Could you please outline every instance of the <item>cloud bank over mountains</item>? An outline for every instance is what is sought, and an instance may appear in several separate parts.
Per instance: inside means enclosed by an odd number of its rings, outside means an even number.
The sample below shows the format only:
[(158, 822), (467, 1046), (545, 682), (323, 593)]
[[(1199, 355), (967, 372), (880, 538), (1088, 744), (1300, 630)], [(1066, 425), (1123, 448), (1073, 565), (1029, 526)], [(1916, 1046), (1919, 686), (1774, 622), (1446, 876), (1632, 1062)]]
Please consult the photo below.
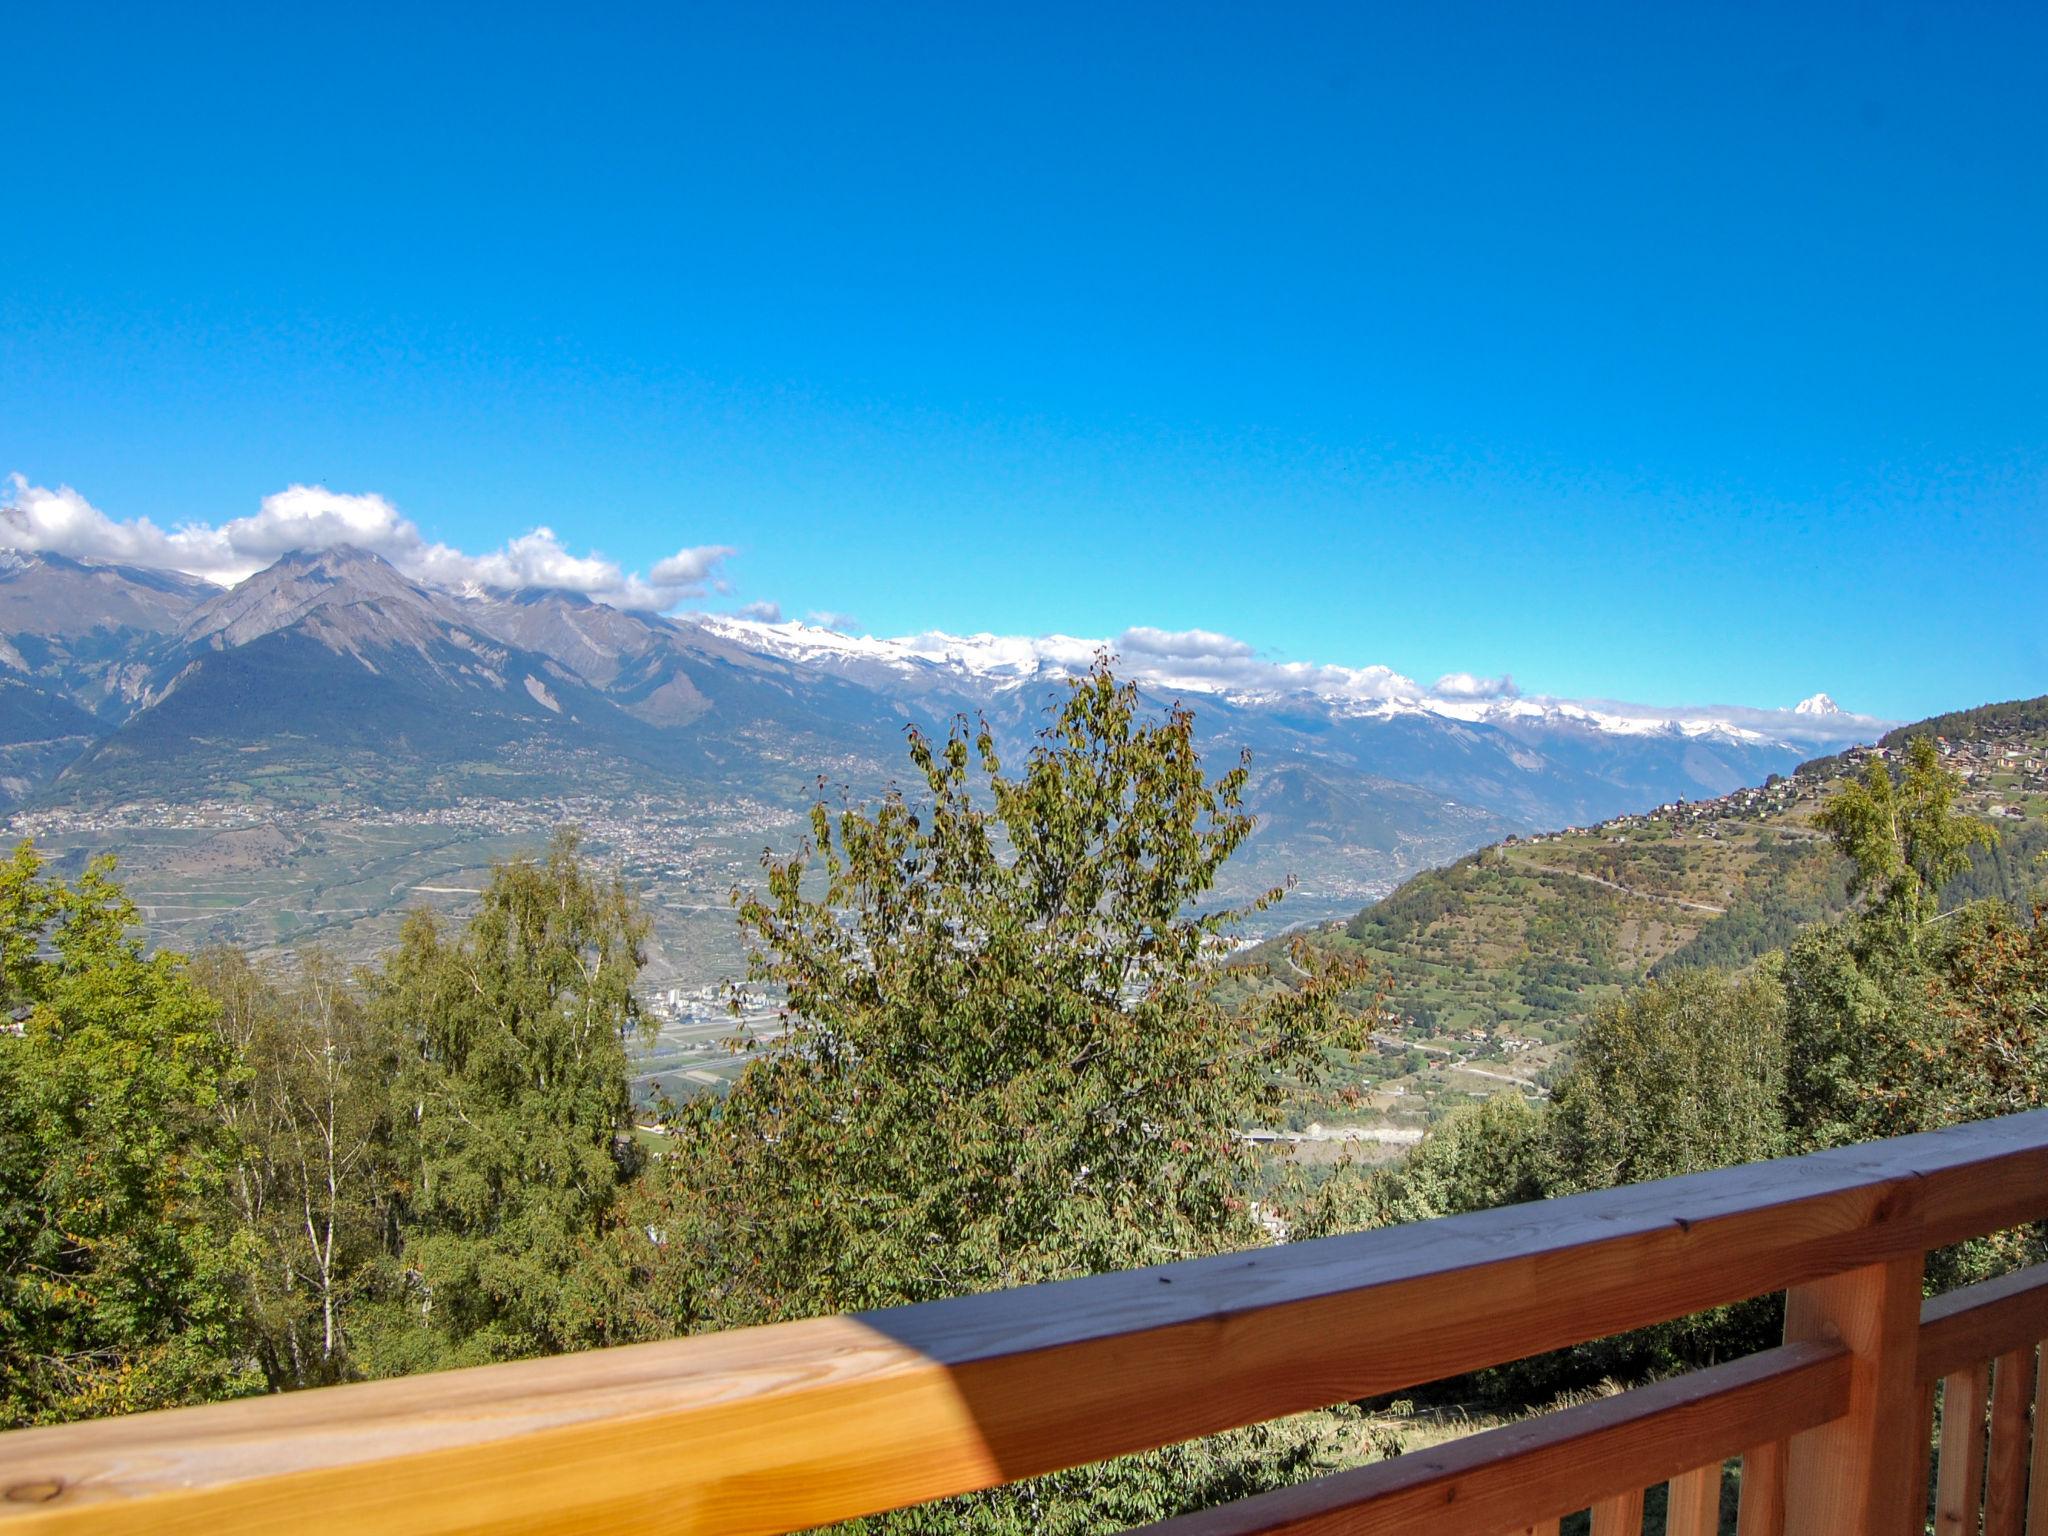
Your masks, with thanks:
[(180, 572), (227, 586), (235, 585), (290, 551), (352, 545), (381, 555), (409, 577), (449, 588), (560, 589), (627, 609), (664, 611), (712, 591), (720, 564), (736, 552), (730, 546), (710, 545), (683, 549), (658, 562), (643, 576), (597, 554), (575, 555), (547, 526), (539, 526), (484, 554), (473, 555), (428, 538), (380, 494), (343, 494), (320, 487), (295, 484), (264, 498), (255, 514), (214, 525), (192, 522), (167, 532), (145, 516), (122, 520), (111, 517), (67, 485), (53, 489), (31, 484), (19, 473), (10, 475), (0, 505), (0, 547)]
[(1410, 713), (1492, 724), (1575, 724), (1607, 734), (1717, 736), (1753, 743), (1795, 741), (1803, 745), (1829, 748), (1873, 739), (1893, 722), (1842, 712), (1824, 715), (1780, 709), (1719, 705), (1665, 707), (1601, 700), (1576, 701), (1523, 694), (1512, 679), (1452, 672), (1427, 685), (1386, 666), (1352, 667), (1271, 659), (1236, 637), (1203, 630), (1170, 632), (1148, 627), (1129, 628), (1115, 637), (956, 635), (936, 631), (897, 637), (852, 634), (827, 626), (730, 614), (699, 614), (697, 621), (741, 643), (804, 663), (831, 665), (858, 676), (880, 672), (913, 675), (926, 670), (974, 678), (996, 688), (1078, 673), (1103, 649), (1119, 656), (1121, 672), (1157, 690), (1212, 694), (1257, 707), (1287, 706), (1292, 702), (1339, 715), (1392, 717)]
[[(889, 668), (946, 667), (998, 683), (1080, 671), (1104, 648), (1119, 655), (1124, 670), (1155, 688), (1207, 693), (1266, 704), (1299, 699), (1353, 713), (1423, 712), (1469, 721), (1577, 717), (1606, 731), (1694, 730), (1710, 724), (1738, 737), (1778, 739), (1795, 720), (1797, 739), (1818, 744), (1869, 740), (1888, 723), (1856, 714), (1817, 712), (1814, 699), (1794, 711), (1736, 706), (1664, 707), (1523, 695), (1512, 677), (1449, 672), (1427, 686), (1386, 666), (1357, 667), (1273, 659), (1248, 642), (1213, 630), (1132, 627), (1113, 637), (954, 635), (937, 632), (888, 638), (865, 635), (850, 615), (817, 609), (806, 623), (784, 620), (779, 603), (759, 599), (728, 613), (693, 617), (742, 641), (792, 657)], [(412, 579), (450, 590), (566, 590), (626, 610), (665, 613), (727, 589), (719, 570), (737, 551), (728, 545), (689, 546), (637, 573), (597, 553), (576, 555), (549, 526), (537, 526), (487, 553), (471, 554), (428, 538), (385, 497), (295, 484), (264, 498), (254, 514), (216, 524), (187, 523), (167, 532), (146, 517), (112, 518), (69, 486), (39, 487), (17, 472), (0, 489), (0, 547), (183, 573), (232, 587), (288, 552), (351, 545), (379, 554)]]

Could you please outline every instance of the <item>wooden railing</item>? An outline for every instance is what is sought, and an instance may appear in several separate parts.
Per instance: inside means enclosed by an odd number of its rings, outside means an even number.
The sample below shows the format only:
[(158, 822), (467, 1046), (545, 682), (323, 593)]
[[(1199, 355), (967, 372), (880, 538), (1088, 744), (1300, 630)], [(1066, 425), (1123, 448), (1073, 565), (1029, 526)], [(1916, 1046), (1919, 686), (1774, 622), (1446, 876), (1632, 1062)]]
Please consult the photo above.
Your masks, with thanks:
[[(1931, 1248), (2048, 1217), (2048, 1110), (1909, 1138), (1427, 1223), (927, 1305), (0, 1436), (0, 1530), (115, 1533), (358, 1532), (781, 1532), (975, 1489), (1502, 1363), (1778, 1290), (1787, 1291), (1785, 1344), (1746, 1359), (1166, 1523), (1172, 1536), (1260, 1532), (1551, 1532), (1562, 1516), (1590, 1507), (1594, 1536), (1640, 1532), (1645, 1489), (1664, 1484), (1669, 1536), (1715, 1531), (1726, 1462), (1740, 1457), (1743, 1536), (1898, 1536), (1923, 1530), (1932, 1477), (1941, 1533), (2048, 1534), (2048, 1437), (2029, 1433), (2037, 1342), (2048, 1336), (2048, 1272), (2027, 1271), (1921, 1304), (1924, 1256)], [(1942, 1434), (1938, 1468), (1929, 1466), (1937, 1400)]]

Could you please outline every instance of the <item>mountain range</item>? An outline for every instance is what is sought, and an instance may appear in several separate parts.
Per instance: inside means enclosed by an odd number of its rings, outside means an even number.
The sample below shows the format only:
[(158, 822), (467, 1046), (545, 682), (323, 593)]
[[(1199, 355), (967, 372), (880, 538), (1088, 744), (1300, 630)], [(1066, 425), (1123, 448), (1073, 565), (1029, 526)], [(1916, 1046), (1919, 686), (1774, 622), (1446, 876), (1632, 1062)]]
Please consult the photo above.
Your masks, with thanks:
[[(0, 808), (228, 800), (285, 808), (400, 807), (615, 788), (622, 794), (736, 795), (795, 810), (825, 781), (872, 793), (901, 771), (900, 730), (978, 711), (1010, 747), (1026, 742), (1064, 679), (1087, 665), (1101, 643), (1068, 637), (920, 636), (887, 640), (725, 616), (634, 613), (561, 590), (442, 589), (410, 579), (377, 555), (347, 546), (289, 553), (230, 589), (171, 573), (0, 550)], [(1252, 807), (1262, 818), (1245, 870), (1254, 879), (1319, 870), (1331, 896), (1356, 896), (1512, 832), (1584, 822), (1758, 783), (1814, 754), (1877, 736), (1885, 723), (1843, 713), (1821, 694), (1791, 710), (1677, 710), (1520, 697), (1508, 684), (1451, 678), (1424, 690), (1390, 672), (1272, 663), (1221, 637), (1130, 630), (1115, 648), (1151, 700), (1185, 699), (1215, 761), (1253, 753)]]

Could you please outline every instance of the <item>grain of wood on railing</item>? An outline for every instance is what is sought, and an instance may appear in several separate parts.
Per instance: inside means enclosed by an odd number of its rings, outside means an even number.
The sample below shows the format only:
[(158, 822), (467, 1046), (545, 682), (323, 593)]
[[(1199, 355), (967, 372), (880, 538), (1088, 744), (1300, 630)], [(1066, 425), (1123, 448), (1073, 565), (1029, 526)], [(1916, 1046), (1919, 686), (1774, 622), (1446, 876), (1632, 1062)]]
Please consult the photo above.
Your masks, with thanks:
[(1837, 1339), (1851, 1351), (1851, 1403), (1842, 1417), (1793, 1436), (1788, 1446), (1785, 1484), (1787, 1532), (1792, 1536), (1903, 1536), (1897, 1522), (1911, 1495), (1913, 1423), (1923, 1255), (1895, 1258), (1789, 1289), (1786, 1296), (1785, 1339)]
[(1933, 1442), (1936, 1433), (1939, 1384), (1939, 1378), (1922, 1381), (1914, 1416), (1914, 1447), (1915, 1465), (1908, 1502), (1912, 1531), (1917, 1534), (1926, 1531), (1934, 1465)]
[[(1822, 1294), (1849, 1270), (1889, 1276), (1930, 1248), (2048, 1215), (2048, 1111), (1983, 1124), (1525, 1207), (888, 1312), (0, 1436), (0, 1490), (48, 1491), (38, 1503), (0, 1500), (0, 1524), (25, 1531), (235, 1533), (317, 1523), (323, 1535), (584, 1529), (735, 1535), (783, 1531), (969, 1490), (1515, 1359), (1789, 1286)], [(1871, 1395), (1900, 1350), (1852, 1340), (1852, 1444), (1898, 1443), (1882, 1473), (1904, 1480), (1908, 1443)], [(1825, 1511), (1796, 1486), (1811, 1430), (1788, 1451), (1788, 1530), (1810, 1536)], [(1958, 1312), (1946, 1349), (1982, 1333), (1983, 1317)], [(1889, 1319), (1901, 1286), (1881, 1282)]]
[[(2048, 1331), (2048, 1266), (2037, 1266), (1936, 1297), (1922, 1307), (1918, 1372), (1923, 1383), (1917, 1444), (1923, 1456), (1914, 1485), (1924, 1495), (1929, 1479), (1926, 1450), (1937, 1382), (1941, 1387), (1940, 1460), (1933, 1469), (1936, 1536), (1977, 1535), (1981, 1518), (1983, 1536), (2048, 1536), (2048, 1437), (2037, 1436), (2036, 1353), (2041, 1336)], [(1984, 1410), (1989, 1397), (1988, 1453)]]
[(1984, 1362), (2015, 1348), (2031, 1346), (2048, 1335), (2048, 1265), (2040, 1265), (1933, 1297), (1923, 1306), (1918, 1375), (1923, 1382), (1932, 1382), (1973, 1364)]

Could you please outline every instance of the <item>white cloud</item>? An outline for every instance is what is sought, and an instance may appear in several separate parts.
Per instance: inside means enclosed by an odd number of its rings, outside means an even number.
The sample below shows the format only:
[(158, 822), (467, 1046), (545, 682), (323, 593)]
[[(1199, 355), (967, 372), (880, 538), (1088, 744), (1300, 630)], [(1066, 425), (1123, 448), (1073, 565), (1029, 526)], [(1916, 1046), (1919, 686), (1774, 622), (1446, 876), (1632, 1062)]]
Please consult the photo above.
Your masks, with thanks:
[(821, 628), (837, 632), (850, 634), (862, 629), (859, 620), (852, 615), (829, 610), (812, 610), (807, 615), (808, 621)]
[(347, 494), (298, 483), (264, 498), (255, 514), (215, 525), (187, 523), (168, 533), (144, 516), (122, 521), (107, 516), (68, 485), (51, 491), (13, 473), (0, 509), (0, 546), (184, 572), (224, 585), (234, 585), (291, 550), (355, 545), (384, 557), (409, 576), (449, 587), (563, 588), (624, 608), (664, 610), (705, 593), (721, 563), (736, 552), (723, 544), (689, 547), (657, 562), (644, 578), (599, 554), (576, 555), (545, 525), (514, 538), (497, 550), (475, 556), (428, 538), (384, 497), (374, 494)]
[(779, 624), (783, 622), (783, 615), (780, 603), (763, 600), (747, 603), (734, 611), (734, 617), (765, 624)]
[(1519, 697), (1520, 691), (1509, 674), (1490, 678), (1464, 672), (1448, 673), (1437, 679), (1430, 691), (1434, 697), (1456, 699), (1494, 699)]
[(730, 546), (699, 546), (684, 549), (655, 563), (650, 573), (650, 580), (657, 585), (667, 587), (701, 587), (711, 576), (721, 562), (738, 552)]
[(1254, 650), (1250, 644), (1220, 633), (1205, 630), (1165, 631), (1145, 626), (1127, 628), (1114, 644), (1124, 653), (1177, 658), (1239, 659), (1254, 656)]
[(1294, 662), (1277, 662), (1260, 657), (1252, 644), (1227, 634), (1201, 629), (1167, 631), (1142, 626), (1125, 629), (1111, 645), (1133, 674), (1157, 686), (1232, 692), (1270, 697), (1307, 693), (1367, 702), (1420, 698), (1424, 691), (1412, 680), (1384, 666), (1355, 668)]

